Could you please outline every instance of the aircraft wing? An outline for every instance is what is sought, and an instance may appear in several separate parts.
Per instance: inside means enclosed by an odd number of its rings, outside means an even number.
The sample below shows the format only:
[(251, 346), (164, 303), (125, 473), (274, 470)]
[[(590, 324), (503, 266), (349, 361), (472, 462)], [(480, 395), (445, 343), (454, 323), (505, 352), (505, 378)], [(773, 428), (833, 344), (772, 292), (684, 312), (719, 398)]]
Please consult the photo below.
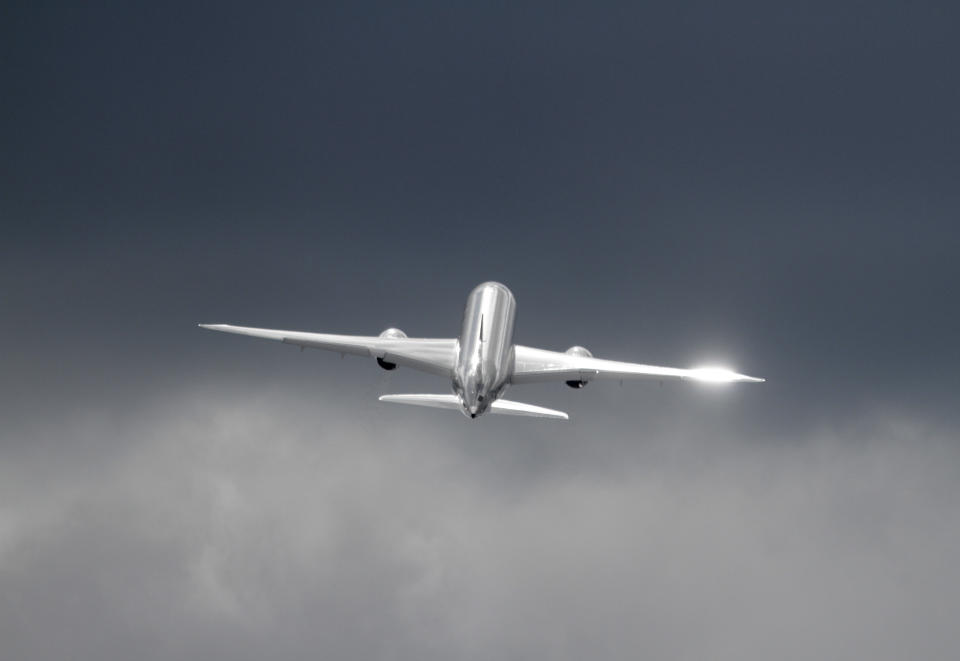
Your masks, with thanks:
[(322, 349), (340, 353), (371, 357), (437, 375), (451, 376), (457, 355), (457, 339), (400, 338), (392, 337), (339, 335), (245, 327), (223, 324), (199, 324), (201, 328), (218, 331), (269, 339), (306, 348)]
[(514, 367), (510, 382), (516, 384), (555, 381), (589, 381), (600, 378), (619, 379), (649, 378), (654, 379), (676, 379), (718, 383), (739, 382), (761, 382), (765, 379), (743, 375), (724, 368), (714, 367), (704, 367), (689, 369), (665, 367), (616, 361), (533, 348), (515, 345)]

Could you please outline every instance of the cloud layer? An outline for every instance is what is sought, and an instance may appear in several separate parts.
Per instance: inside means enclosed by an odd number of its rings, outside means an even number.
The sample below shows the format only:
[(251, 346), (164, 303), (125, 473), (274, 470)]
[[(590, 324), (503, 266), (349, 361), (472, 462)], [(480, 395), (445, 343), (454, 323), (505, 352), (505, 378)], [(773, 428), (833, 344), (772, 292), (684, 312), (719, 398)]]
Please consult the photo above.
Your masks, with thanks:
[[(763, 441), (713, 436), (707, 423), (691, 422), (640, 441), (632, 422), (599, 435), (563, 425), (531, 437), (529, 420), (494, 426), (431, 413), (403, 418), (344, 397), (309, 398), (279, 389), (231, 389), (210, 385), (172, 396), (155, 396), (129, 411), (68, 412), (47, 422), (45, 441), (17, 452), (7, 448), (0, 472), (0, 638), (10, 658), (390, 658), (623, 658), (805, 659), (817, 657), (860, 659), (944, 658), (958, 643), (953, 619), (960, 589), (957, 448), (937, 430), (877, 417), (845, 429)], [(73, 447), (85, 448), (86, 462), (57, 461)], [(585, 451), (600, 460), (573, 461)]]

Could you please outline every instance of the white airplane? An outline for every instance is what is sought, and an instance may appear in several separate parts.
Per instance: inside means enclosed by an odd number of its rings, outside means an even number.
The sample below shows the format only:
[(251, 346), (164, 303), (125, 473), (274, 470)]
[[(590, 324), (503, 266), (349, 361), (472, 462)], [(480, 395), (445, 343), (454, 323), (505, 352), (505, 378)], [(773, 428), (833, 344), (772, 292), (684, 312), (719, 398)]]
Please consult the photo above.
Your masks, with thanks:
[(571, 388), (581, 388), (593, 380), (603, 378), (622, 380), (631, 378), (676, 379), (715, 383), (761, 382), (765, 379), (743, 375), (722, 367), (673, 368), (598, 359), (583, 347), (575, 346), (562, 353), (516, 345), (512, 341), (516, 305), (514, 297), (507, 287), (497, 282), (486, 282), (476, 287), (468, 297), (459, 338), (443, 339), (408, 338), (402, 330), (390, 327), (378, 336), (353, 336), (242, 327), (223, 324), (200, 324), (201, 328), (275, 340), (305, 348), (314, 348), (371, 357), (386, 371), (401, 365), (452, 379), (452, 394), (401, 394), (380, 396), (380, 401), (456, 410), (473, 419), (488, 411), (494, 414), (527, 416), (568, 420), (567, 414), (559, 411), (500, 398), (508, 385), (562, 380)]

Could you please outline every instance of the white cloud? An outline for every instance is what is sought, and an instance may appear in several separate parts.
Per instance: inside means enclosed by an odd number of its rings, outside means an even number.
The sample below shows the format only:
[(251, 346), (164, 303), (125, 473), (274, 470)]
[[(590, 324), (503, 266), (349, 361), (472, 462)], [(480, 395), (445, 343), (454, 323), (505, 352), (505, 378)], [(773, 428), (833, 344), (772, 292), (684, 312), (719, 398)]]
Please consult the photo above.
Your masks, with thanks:
[[(958, 643), (951, 616), (960, 604), (960, 573), (953, 564), (960, 548), (958, 450), (946, 435), (910, 421), (867, 420), (848, 429), (762, 443), (711, 437), (708, 424), (686, 421), (682, 434), (665, 431), (642, 443), (623, 441), (635, 432), (624, 426), (579, 440), (576, 426), (535, 427), (528, 422), (480, 425), (443, 415), (397, 416), (350, 400), (321, 402), (283, 390), (229, 391), (201, 387), (176, 397), (153, 399), (135, 411), (48, 419), (45, 451), (11, 451), (19, 443), (0, 444), (4, 501), (0, 509), (0, 640), (18, 659), (72, 658), (348, 658), (583, 658), (587, 656), (669, 658), (931, 658), (948, 656)], [(48, 462), (52, 449), (75, 444), (90, 451), (82, 462)], [(584, 442), (607, 460), (578, 463)]]

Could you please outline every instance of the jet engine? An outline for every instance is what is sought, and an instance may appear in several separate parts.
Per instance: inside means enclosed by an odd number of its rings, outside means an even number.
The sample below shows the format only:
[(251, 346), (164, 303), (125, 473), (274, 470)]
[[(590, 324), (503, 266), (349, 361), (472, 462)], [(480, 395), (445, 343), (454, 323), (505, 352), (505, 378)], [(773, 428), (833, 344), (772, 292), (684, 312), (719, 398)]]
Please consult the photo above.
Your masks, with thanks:
[[(379, 338), (406, 338), (407, 336), (402, 330), (395, 328), (389, 328), (380, 333)], [(397, 368), (397, 364), (386, 361), (379, 357), (377, 357), (377, 363), (382, 368), (389, 371)]]
[[(565, 351), (565, 354), (574, 356), (585, 357), (592, 357), (592, 352), (581, 346), (573, 346)], [(582, 380), (569, 380), (564, 383), (571, 388), (580, 389), (586, 386), (588, 381)]]

